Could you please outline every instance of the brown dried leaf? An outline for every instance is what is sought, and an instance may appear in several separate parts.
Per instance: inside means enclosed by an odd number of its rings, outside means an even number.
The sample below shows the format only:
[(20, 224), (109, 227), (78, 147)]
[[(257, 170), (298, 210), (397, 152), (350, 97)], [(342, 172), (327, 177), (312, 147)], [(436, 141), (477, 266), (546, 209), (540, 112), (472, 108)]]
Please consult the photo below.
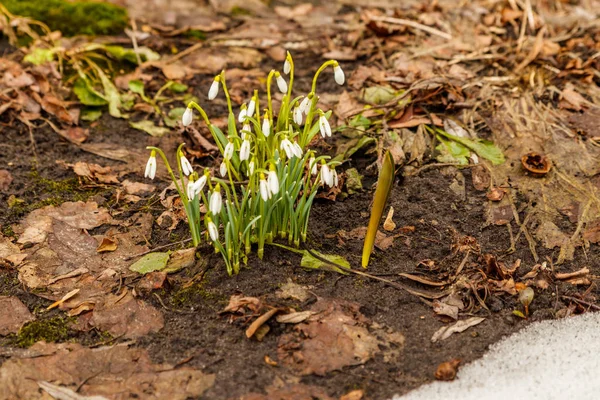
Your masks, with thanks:
[(74, 164), (65, 164), (65, 166), (73, 168), (73, 170), (77, 175), (85, 177), (96, 182), (109, 184), (112, 183), (119, 183), (119, 180), (117, 178), (117, 174), (113, 172), (111, 167), (103, 167), (97, 164), (82, 162), (77, 162)]
[(301, 312), (294, 312), (277, 316), (276, 321), (279, 323), (283, 323), (296, 324), (304, 321), (310, 317), (314, 313), (311, 311), (303, 311)]
[(5, 192), (7, 191), (9, 187), (13, 180), (12, 176), (8, 170), (3, 169), (1, 170), (0, 171), (0, 191)]
[(471, 327), (479, 324), (485, 320), (485, 318), (479, 317), (472, 317), (465, 320), (461, 320), (449, 326), (445, 326), (441, 328), (432, 335), (431, 341), (435, 343), (441, 340), (445, 340), (453, 334), (462, 332), (466, 330)]
[(383, 224), (383, 228), (387, 231), (393, 231), (396, 227), (396, 225), (394, 221), (393, 222), (394, 208), (390, 207), (389, 211)]
[(245, 297), (241, 295), (233, 295), (230, 297), (229, 304), (219, 313), (239, 313), (237, 312), (245, 313), (245, 309), (246, 307), (253, 312), (258, 311), (262, 305), (260, 299), (253, 297)]
[(135, 195), (146, 195), (152, 193), (156, 189), (156, 185), (147, 184), (139, 182), (134, 182), (129, 180), (125, 180), (122, 184), (123, 187), (128, 194)]
[(0, 296), (0, 335), (4, 336), (13, 333), (17, 333), (22, 326), (26, 323), (35, 320), (35, 318), (28, 309), (17, 297), (11, 296)]
[(436, 370), (435, 374), (435, 378), (438, 380), (447, 381), (451, 381), (455, 379), (461, 360), (457, 358), (447, 362), (441, 363)]
[[(273, 308), (262, 315), (252, 322), (252, 324), (247, 328), (246, 333), (247, 338), (250, 338), (256, 334), (259, 328), (260, 328), (270, 319), (278, 312), (282, 310), (278, 308)], [(262, 339), (258, 338), (256, 339), (260, 341)], [(264, 333), (262, 336), (264, 337)]]
[(106, 237), (103, 237), (101, 242), (98, 246), (96, 250), (98, 253), (107, 252), (111, 252), (117, 250), (118, 245), (116, 241), (114, 239), (104, 236)]

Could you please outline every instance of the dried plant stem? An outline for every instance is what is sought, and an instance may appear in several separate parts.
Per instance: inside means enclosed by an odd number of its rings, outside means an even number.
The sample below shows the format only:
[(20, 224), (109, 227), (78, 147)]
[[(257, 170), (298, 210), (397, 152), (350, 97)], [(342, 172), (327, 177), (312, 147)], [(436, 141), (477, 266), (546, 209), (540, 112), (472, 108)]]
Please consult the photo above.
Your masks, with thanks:
[(372, 17), (371, 20), (381, 22), (386, 22), (392, 24), (407, 26), (441, 37), (447, 40), (452, 40), (452, 35), (434, 28), (409, 20), (397, 18), (389, 17)]

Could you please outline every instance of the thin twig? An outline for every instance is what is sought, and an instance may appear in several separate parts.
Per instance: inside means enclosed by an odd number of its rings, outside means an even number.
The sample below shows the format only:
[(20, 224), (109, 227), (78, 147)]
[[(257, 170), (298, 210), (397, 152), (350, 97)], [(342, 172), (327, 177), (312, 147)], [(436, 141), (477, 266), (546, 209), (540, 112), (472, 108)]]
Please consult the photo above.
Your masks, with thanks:
[(574, 297), (563, 295), (562, 294), (561, 298), (573, 301), (589, 307), (595, 310), (600, 310), (600, 306), (596, 305), (580, 299), (578, 299)]
[(397, 18), (389, 17), (372, 17), (370, 20), (380, 22), (386, 22), (392, 24), (407, 26), (430, 33), (430, 34), (438, 36), (448, 40), (452, 40), (452, 35), (434, 28), (409, 20)]

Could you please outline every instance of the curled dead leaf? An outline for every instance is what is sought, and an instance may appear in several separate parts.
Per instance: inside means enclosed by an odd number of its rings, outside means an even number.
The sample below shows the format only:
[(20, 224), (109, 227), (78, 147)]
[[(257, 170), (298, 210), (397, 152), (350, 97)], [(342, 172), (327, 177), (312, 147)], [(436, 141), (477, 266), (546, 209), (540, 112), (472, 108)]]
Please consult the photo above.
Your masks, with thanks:
[(459, 366), (461, 361), (461, 360), (457, 358), (450, 361), (442, 363), (438, 366), (434, 375), (437, 380), (447, 381), (451, 381), (455, 379), (457, 372)]
[(394, 221), (393, 222), (394, 208), (392, 207), (391, 206), (384, 222), (383, 227), (386, 231), (393, 231), (396, 227), (396, 225)]

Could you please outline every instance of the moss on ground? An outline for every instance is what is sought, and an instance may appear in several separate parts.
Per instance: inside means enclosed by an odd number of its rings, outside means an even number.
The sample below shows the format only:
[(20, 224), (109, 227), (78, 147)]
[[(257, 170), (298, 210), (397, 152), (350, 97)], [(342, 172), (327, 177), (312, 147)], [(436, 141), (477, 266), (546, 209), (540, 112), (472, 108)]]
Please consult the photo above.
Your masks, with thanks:
[(110, 35), (122, 33), (128, 22), (127, 12), (124, 8), (108, 3), (93, 1), (42, 0), (2, 0), (2, 4), (13, 14), (28, 17), (45, 23), (52, 30), (60, 30), (64, 36), (71, 36), (80, 34), (89, 35)]
[(54, 317), (49, 319), (33, 321), (23, 326), (18, 332), (15, 340), (15, 344), (20, 347), (28, 347), (39, 341), (54, 342), (59, 342), (67, 340), (69, 337), (69, 324), (73, 322), (73, 318)]

